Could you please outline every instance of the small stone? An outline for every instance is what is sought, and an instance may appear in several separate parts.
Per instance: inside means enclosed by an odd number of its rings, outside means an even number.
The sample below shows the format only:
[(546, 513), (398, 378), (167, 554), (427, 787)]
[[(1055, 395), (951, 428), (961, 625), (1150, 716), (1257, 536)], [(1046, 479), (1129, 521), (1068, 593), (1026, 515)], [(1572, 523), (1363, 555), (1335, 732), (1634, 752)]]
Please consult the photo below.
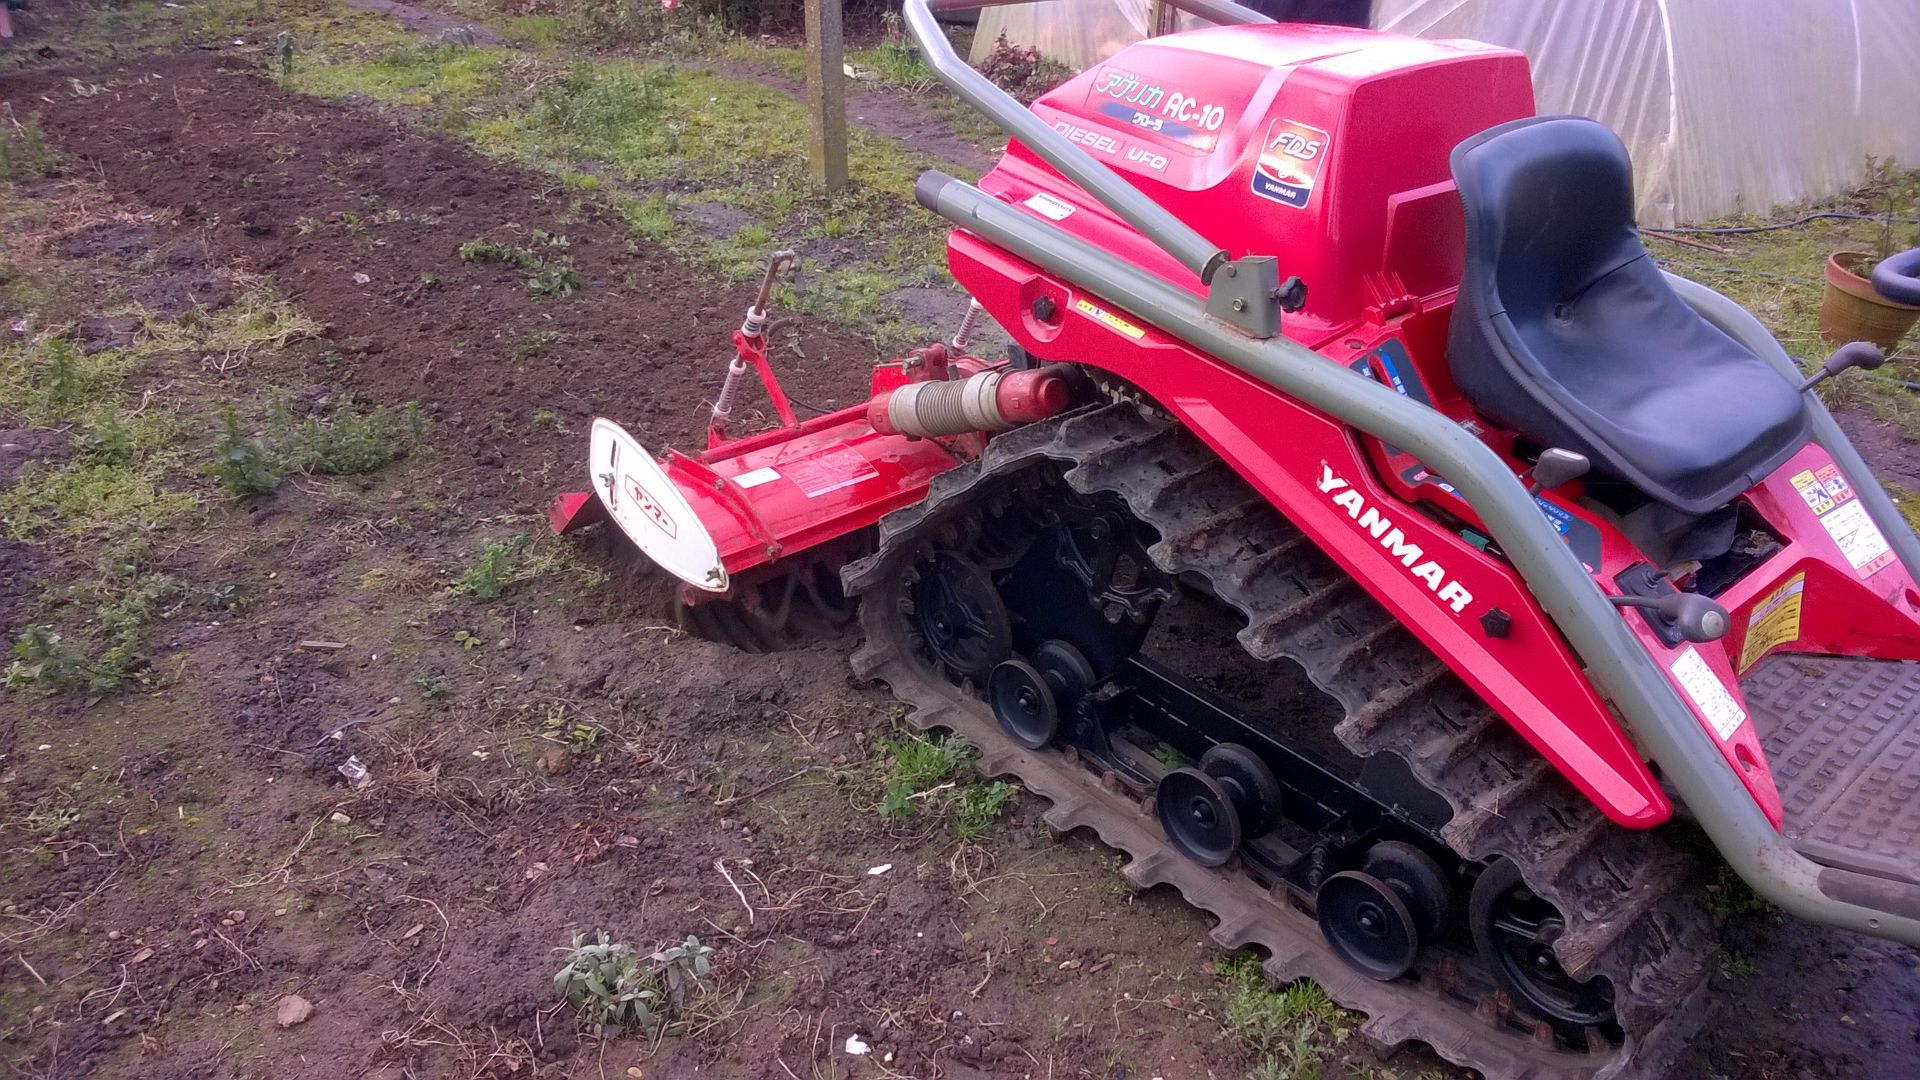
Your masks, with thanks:
[(297, 995), (287, 995), (279, 999), (276, 1009), (276, 1024), (282, 1028), (289, 1028), (306, 1022), (315, 1012), (313, 1004), (306, 999)]
[(281, 907), (283, 908), (276, 908), (273, 913), (276, 917), (285, 916), (288, 912), (287, 908)]
[(351, 823), (351, 819), (347, 814), (337, 811), (330, 815), (328, 820), (334, 824), (339, 825), (345, 825)]
[(227, 913), (227, 918), (233, 923), (237, 924), (245, 921), (248, 913), (243, 909), (235, 909)]
[(107, 934), (107, 939), (110, 941), (117, 941), (121, 939), (123, 935), (121, 931), (115, 930), (110, 930)]
[(233, 1011), (243, 1013), (251, 1011), (252, 1007), (249, 1003), (242, 1002), (235, 1005)]
[(222, 918), (220, 924), (222, 927), (231, 927), (235, 925), (233, 920), (230, 918)]
[(538, 770), (544, 774), (552, 776), (563, 775), (572, 768), (572, 755), (563, 747), (551, 747), (542, 753), (536, 763)]

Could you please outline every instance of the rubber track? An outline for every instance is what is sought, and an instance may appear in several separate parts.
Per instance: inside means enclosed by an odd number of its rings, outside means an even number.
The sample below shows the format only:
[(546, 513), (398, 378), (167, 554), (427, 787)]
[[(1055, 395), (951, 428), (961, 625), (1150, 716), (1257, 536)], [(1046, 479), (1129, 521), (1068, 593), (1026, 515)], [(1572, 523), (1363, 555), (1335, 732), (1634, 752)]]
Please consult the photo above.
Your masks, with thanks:
[[(884, 518), (878, 552), (846, 568), (848, 593), (860, 595), (865, 642), (852, 658), (857, 675), (886, 682), (912, 709), (909, 720), (920, 730), (949, 729), (982, 749), (978, 768), (989, 776), (1010, 775), (1053, 804), (1044, 817), (1057, 830), (1087, 827), (1131, 858), (1122, 874), (1138, 888), (1167, 883), (1220, 921), (1210, 936), (1224, 950), (1256, 945), (1270, 953), (1265, 973), (1276, 982), (1311, 977), (1339, 1004), (1367, 1015), (1361, 1033), (1385, 1050), (1414, 1039), (1491, 1078), (1601, 1078), (1656, 1075), (1697, 1030), (1716, 941), (1692, 861), (1652, 834), (1614, 827), (1519, 738), (1503, 720), (1372, 598), (1199, 441), (1169, 420), (1124, 403), (1100, 406), (997, 436), (979, 460), (937, 477), (925, 501)], [(1555, 947), (1563, 965), (1578, 978), (1609, 977), (1626, 1042), (1608, 1052), (1586, 1055), (1558, 1050), (1495, 1019), (1509, 1007), (1499, 997), (1471, 1004), (1444, 990), (1445, 976), (1383, 984), (1361, 976), (1332, 955), (1314, 925), (1241, 871), (1200, 867), (1171, 850), (1149, 808), (1055, 751), (1028, 751), (1005, 736), (982, 701), (931, 672), (908, 652), (899, 590), (913, 561), (957, 535), (951, 524), (984, 514), (1014, 479), (1051, 463), (1077, 493), (1114, 493), (1162, 537), (1148, 552), (1162, 570), (1200, 584), (1247, 617), (1238, 641), (1257, 659), (1292, 658), (1347, 712), (1336, 733), (1355, 754), (1395, 752), (1455, 809), (1444, 838), (1470, 860), (1504, 857), (1517, 861), (1528, 884), (1562, 911), (1569, 929)]]

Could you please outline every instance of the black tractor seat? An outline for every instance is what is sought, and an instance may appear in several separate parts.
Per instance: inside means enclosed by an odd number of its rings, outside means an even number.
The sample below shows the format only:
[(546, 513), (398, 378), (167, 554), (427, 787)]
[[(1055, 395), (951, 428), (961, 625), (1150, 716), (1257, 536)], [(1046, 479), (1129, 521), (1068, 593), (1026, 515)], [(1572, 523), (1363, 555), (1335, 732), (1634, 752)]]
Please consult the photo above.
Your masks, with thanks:
[(1623, 143), (1605, 125), (1579, 117), (1535, 117), (1498, 125), (1459, 144), (1449, 162), (1466, 210), (1465, 267), (1450, 327), (1449, 358), (1456, 384), (1479, 412), (1542, 445), (1586, 454), (1596, 471), (1626, 481), (1660, 503), (1692, 515), (1716, 510), (1774, 470), (1806, 441), (1807, 421), (1798, 390), (1769, 365), (1697, 314), (1669, 287), (1639, 239), (1634, 219), (1631, 163)]

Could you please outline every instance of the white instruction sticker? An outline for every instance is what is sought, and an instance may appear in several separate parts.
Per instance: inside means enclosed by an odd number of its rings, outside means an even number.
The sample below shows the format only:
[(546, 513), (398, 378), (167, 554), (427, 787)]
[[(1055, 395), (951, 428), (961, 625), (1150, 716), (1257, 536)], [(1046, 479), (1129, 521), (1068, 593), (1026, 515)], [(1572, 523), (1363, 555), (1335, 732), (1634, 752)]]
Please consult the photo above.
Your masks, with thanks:
[(1045, 192), (1037, 193), (1026, 200), (1024, 205), (1041, 215), (1057, 222), (1065, 219), (1075, 212), (1075, 207)]
[(1696, 650), (1689, 645), (1670, 666), (1675, 679), (1700, 710), (1722, 741), (1730, 739), (1748, 715)]
[(1842, 504), (1820, 517), (1820, 522), (1856, 571), (1869, 566), (1890, 553), (1890, 547), (1884, 536), (1874, 524), (1862, 503), (1856, 499)]
[(783, 462), (784, 475), (799, 487), (807, 497), (814, 498), (880, 475), (869, 460), (851, 447), (841, 446), (806, 458)]
[(750, 489), (779, 478), (781, 474), (771, 467), (762, 467), (738, 475), (732, 478), (732, 482), (741, 489)]

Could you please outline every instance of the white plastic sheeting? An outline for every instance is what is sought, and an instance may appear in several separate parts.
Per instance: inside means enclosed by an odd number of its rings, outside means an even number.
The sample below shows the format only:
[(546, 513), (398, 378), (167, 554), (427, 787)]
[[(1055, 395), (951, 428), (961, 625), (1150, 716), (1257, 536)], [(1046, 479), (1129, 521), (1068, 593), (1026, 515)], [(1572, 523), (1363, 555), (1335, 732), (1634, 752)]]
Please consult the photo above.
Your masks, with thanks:
[[(1151, 22), (1151, 0), (1046, 0), (1042, 2), (990, 7), (981, 10), (970, 58), (977, 65), (1003, 33), (1011, 44), (1037, 46), (1043, 55), (1081, 71), (1148, 35)], [(1178, 29), (1208, 25), (1181, 13)]]
[[(1619, 131), (1635, 162), (1641, 221), (1648, 224), (1701, 221), (1743, 210), (1763, 213), (1776, 205), (1842, 194), (1863, 180), (1868, 155), (1920, 165), (1920, 0), (1403, 0), (1375, 0), (1372, 24), (1381, 29), (1431, 38), (1465, 37), (1516, 48), (1530, 56), (1539, 111), (1593, 116)], [(1144, 35), (1149, 22), (1149, 0), (1053, 0), (1043, 3), (983, 9), (975, 49), (982, 54), (1000, 33), (1075, 67), (1087, 67)]]

